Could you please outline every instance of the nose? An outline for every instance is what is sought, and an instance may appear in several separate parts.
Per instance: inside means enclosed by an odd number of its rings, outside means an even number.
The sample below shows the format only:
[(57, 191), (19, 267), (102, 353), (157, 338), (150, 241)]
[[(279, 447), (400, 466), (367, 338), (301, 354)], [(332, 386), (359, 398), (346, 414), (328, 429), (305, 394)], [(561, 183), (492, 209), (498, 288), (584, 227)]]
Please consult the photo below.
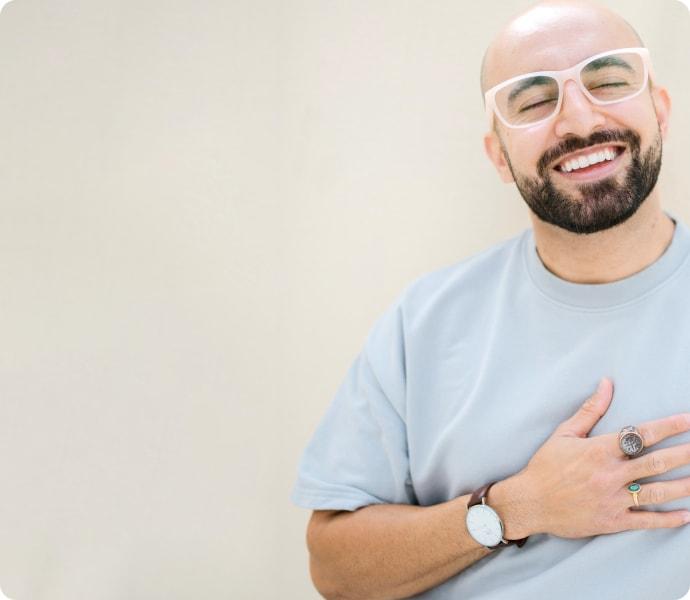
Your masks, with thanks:
[(599, 111), (599, 107), (593, 104), (584, 94), (575, 81), (570, 80), (563, 83), (563, 97), (560, 112), (556, 117), (555, 132), (559, 137), (564, 137), (570, 134), (585, 137), (591, 134), (593, 130), (604, 127), (606, 121), (604, 115)]

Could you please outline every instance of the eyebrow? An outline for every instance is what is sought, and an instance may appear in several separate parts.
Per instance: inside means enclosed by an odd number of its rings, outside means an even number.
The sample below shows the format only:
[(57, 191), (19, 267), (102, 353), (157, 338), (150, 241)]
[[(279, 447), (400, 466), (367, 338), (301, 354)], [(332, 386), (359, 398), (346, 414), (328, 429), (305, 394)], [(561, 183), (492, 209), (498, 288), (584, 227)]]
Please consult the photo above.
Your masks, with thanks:
[(608, 66), (617, 66), (633, 71), (632, 66), (625, 60), (617, 56), (606, 56), (594, 60), (585, 66), (586, 67), (582, 70), (587, 72), (591, 71), (595, 71)]
[(526, 90), (534, 86), (547, 85), (554, 82), (553, 78), (545, 76), (533, 76), (525, 79), (519, 82), (511, 91), (508, 98), (508, 103), (512, 102), (515, 98)]

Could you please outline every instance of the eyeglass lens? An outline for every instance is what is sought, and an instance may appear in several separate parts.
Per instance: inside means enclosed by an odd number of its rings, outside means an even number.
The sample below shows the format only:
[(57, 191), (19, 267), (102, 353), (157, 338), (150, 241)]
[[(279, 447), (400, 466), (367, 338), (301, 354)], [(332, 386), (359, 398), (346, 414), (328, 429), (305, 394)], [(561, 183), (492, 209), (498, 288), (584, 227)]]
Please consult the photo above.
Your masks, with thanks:
[[(581, 83), (595, 99), (605, 102), (619, 102), (637, 93), (646, 84), (644, 62), (641, 56), (635, 53), (621, 53), (609, 55), (594, 59), (585, 65), (580, 72)], [(500, 89), (496, 95), (496, 106), (502, 117), (511, 125), (528, 125), (553, 116), (558, 104), (559, 85), (557, 81), (549, 76), (528, 76)]]

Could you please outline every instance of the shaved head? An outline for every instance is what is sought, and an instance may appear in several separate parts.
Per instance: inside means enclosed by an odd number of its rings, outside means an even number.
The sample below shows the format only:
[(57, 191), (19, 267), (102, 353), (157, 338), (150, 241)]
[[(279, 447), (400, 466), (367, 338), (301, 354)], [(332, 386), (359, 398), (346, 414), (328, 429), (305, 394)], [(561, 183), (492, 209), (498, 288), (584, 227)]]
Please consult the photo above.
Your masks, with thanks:
[[(483, 58), (481, 69), (481, 87), (482, 95), (490, 88), (508, 78), (528, 71), (521, 70), (520, 65), (527, 54), (538, 58), (542, 49), (562, 43), (566, 39), (560, 34), (580, 27), (586, 29), (588, 23), (605, 24), (612, 32), (612, 38), (620, 40), (628, 47), (639, 47), (644, 45), (640, 36), (630, 24), (619, 15), (609, 9), (588, 0), (546, 0), (539, 2), (512, 18), (496, 36), (487, 48)], [(533, 68), (528, 70), (544, 70), (558, 67), (544, 63), (543, 67)]]
[[(593, 100), (590, 91), (632, 85), (610, 74), (583, 84), (582, 72), (566, 81), (547, 86), (536, 77), (521, 81), (530, 83), (525, 89), (543, 87), (525, 96), (523, 104), (515, 103), (516, 114), (529, 118), (541, 109), (553, 108), (552, 114), (530, 124), (511, 126), (499, 113), (494, 102), (491, 125), (484, 138), (485, 149), (504, 182), (513, 182), (530, 209), (533, 221), (541, 227), (547, 224), (572, 233), (588, 234), (612, 228), (631, 218), (654, 190), (661, 165), (663, 132), (667, 126), (670, 104), (667, 91), (652, 80), (650, 69), (644, 68), (647, 94), (641, 88), (619, 101), (599, 103)], [(630, 24), (618, 14), (589, 0), (546, 0), (534, 4), (508, 22), (488, 46), (482, 65), (481, 84), (483, 93), (504, 81), (531, 73), (568, 70), (592, 57), (622, 49), (643, 47), (643, 42)], [(510, 93), (523, 93), (518, 84)], [(642, 76), (640, 60), (637, 74)], [(633, 72), (634, 67), (624, 61)]]

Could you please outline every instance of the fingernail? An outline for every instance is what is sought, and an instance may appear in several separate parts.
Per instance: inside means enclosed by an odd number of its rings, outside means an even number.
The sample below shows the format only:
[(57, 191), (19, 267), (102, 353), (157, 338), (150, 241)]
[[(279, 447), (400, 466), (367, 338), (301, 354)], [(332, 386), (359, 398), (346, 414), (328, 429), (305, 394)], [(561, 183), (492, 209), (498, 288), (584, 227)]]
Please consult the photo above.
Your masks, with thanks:
[(690, 512), (687, 512), (683, 517), (683, 522), (686, 524), (690, 523)]
[(605, 379), (601, 379), (597, 389), (597, 393), (598, 393), (602, 392), (604, 387), (605, 381)]

